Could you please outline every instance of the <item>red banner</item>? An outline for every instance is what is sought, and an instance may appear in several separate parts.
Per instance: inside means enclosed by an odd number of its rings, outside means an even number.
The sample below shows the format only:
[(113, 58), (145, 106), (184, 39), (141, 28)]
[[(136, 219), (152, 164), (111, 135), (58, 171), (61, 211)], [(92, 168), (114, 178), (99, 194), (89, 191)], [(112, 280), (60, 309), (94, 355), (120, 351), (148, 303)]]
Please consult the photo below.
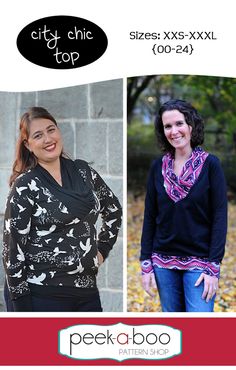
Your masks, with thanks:
[[(163, 318), (152, 317), (148, 318), (137, 317), (127, 318), (123, 317), (109, 318), (43, 318), (0, 318), (0, 326), (1, 330), (0, 343), (0, 365), (8, 365), (55, 366), (59, 365), (70, 366), (83, 366), (87, 365), (94, 366), (98, 365), (123, 366), (135, 365), (152, 366), (163, 365), (173, 366), (178, 365), (199, 366), (203, 365), (216, 366), (236, 365), (235, 335), (236, 327), (236, 318)], [(107, 358), (109, 354), (104, 352), (104, 359), (84, 360), (73, 359), (59, 353), (59, 339), (60, 331), (74, 325), (97, 325), (99, 328), (117, 324), (122, 323), (126, 325), (131, 325), (138, 329), (142, 325), (165, 325), (177, 329), (182, 332), (181, 353), (165, 360), (134, 359), (130, 359), (119, 361)], [(87, 333), (85, 337), (88, 345), (88, 351), (92, 351), (91, 347), (93, 335)], [(102, 344), (103, 334), (99, 333), (97, 338), (99, 344)], [(153, 344), (154, 337), (154, 333), (150, 333), (148, 340)], [(123, 332), (120, 340), (124, 345), (125, 335)], [(136, 339), (140, 341), (141, 333)]]

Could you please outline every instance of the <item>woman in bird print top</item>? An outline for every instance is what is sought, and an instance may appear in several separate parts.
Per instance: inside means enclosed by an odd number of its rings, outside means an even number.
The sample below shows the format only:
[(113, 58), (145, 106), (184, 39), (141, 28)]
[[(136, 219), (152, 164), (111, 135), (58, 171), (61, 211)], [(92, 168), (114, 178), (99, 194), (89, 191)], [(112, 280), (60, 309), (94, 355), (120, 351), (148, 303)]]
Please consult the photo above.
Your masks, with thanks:
[[(6, 297), (8, 310), (21, 311), (102, 311), (96, 280), (99, 265), (106, 259), (116, 240), (121, 223), (121, 207), (118, 200), (96, 171), (89, 166), (87, 162), (80, 160), (73, 161), (64, 155), (61, 133), (53, 116), (46, 109), (39, 107), (32, 107), (22, 117), (20, 123), (20, 133), (16, 150), (16, 156), (10, 181), (11, 189), (7, 201), (4, 224), (3, 245), (3, 261), (6, 274)], [(102, 225), (98, 236), (96, 230), (96, 222), (100, 213), (102, 220)]]

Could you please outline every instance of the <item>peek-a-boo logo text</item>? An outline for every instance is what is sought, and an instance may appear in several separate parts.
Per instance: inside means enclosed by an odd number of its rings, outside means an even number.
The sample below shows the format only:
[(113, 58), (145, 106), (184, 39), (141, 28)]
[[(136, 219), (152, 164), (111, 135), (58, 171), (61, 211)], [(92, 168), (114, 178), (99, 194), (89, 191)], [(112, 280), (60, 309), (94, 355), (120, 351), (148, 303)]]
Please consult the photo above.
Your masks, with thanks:
[(77, 325), (66, 328), (59, 332), (59, 354), (75, 359), (84, 360), (107, 359), (113, 359), (119, 361), (138, 358), (140, 359), (159, 360), (167, 359), (181, 354), (182, 346), (182, 338), (181, 331), (172, 327), (163, 325), (138, 325), (136, 326), (119, 323), (111, 326), (93, 325)]

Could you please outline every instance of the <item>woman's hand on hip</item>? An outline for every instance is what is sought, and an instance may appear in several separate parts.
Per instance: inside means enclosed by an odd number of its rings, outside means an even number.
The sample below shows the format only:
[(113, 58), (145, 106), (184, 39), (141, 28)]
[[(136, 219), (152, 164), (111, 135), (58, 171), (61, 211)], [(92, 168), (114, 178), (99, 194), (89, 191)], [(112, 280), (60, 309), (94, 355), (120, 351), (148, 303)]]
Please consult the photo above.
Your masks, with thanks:
[(145, 291), (152, 297), (154, 297), (156, 294), (157, 293), (153, 291), (155, 290), (156, 292), (157, 288), (154, 272), (151, 273), (143, 274), (142, 277), (142, 286)]
[(208, 301), (214, 297), (218, 288), (218, 278), (215, 276), (211, 276), (204, 273), (202, 273), (198, 279), (195, 284), (195, 286), (199, 286), (203, 280), (204, 282), (204, 288), (202, 296), (202, 299), (205, 299), (207, 303)]
[(97, 256), (98, 262), (98, 266), (100, 266), (104, 261), (104, 259), (101, 253), (98, 251)]

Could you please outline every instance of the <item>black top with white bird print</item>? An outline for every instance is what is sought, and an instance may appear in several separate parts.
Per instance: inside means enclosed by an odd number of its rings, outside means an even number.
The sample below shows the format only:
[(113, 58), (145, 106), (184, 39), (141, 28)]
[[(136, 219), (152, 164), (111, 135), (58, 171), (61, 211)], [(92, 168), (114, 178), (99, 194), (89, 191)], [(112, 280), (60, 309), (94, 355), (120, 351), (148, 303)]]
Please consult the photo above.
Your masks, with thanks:
[[(116, 241), (121, 223), (121, 207), (118, 200), (96, 171), (89, 166), (85, 161), (61, 158), (62, 185), (61, 187), (48, 172), (39, 165), (18, 177), (12, 187), (7, 201), (4, 224), (3, 247), (3, 262), (6, 273), (9, 290), (12, 300), (31, 294), (31, 288), (40, 287), (43, 293), (43, 286), (56, 291), (61, 288), (64, 293), (68, 287), (68, 293), (73, 287), (73, 294), (96, 289), (96, 277), (98, 269), (97, 253), (99, 249), (105, 260)], [(100, 213), (102, 221), (100, 232), (97, 236), (96, 223)]]

